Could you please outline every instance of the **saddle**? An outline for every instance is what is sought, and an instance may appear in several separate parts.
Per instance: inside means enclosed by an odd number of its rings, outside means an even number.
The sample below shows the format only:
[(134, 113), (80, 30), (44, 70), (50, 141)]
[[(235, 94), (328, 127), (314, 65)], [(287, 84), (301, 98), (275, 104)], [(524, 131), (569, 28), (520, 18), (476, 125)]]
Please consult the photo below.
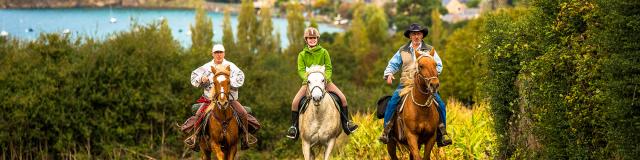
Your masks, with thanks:
[(376, 117), (380, 119), (384, 118), (385, 113), (388, 103), (391, 98), (391, 96), (390, 95), (386, 95), (384, 96), (379, 98), (376, 103), (377, 105)]
[[(404, 137), (403, 130), (396, 127), (392, 127), (395, 125), (404, 125), (404, 120), (397, 115), (401, 112), (402, 112), (403, 104), (406, 99), (406, 94), (405, 96), (401, 96), (401, 99), (399, 104), (398, 102), (396, 109), (393, 111), (391, 119), (389, 121), (388, 127), (391, 127), (398, 132), (391, 132), (389, 133), (389, 137), (394, 139), (397, 141), (404, 141), (406, 137)], [(376, 117), (380, 118), (378, 119), (383, 119), (385, 114), (386, 109), (391, 98), (391, 96), (387, 95), (385, 95), (378, 99), (376, 103), (377, 105)]]
[[(299, 104), (298, 109), (299, 107), (299, 113), (304, 113), (308, 105), (306, 104), (309, 103), (311, 99), (306, 97), (307, 96), (303, 96), (300, 101)], [(342, 106), (342, 104), (338, 95), (332, 92), (328, 92), (335, 104), (336, 102), (337, 106)], [(342, 107), (337, 107), (340, 112), (341, 108)]]

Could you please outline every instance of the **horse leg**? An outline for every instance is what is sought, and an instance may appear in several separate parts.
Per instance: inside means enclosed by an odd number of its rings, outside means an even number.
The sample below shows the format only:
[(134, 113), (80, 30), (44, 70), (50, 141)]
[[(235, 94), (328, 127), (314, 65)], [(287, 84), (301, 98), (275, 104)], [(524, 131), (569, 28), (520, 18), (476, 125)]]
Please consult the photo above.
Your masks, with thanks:
[(305, 159), (306, 160), (314, 160), (313, 153), (311, 151), (311, 145), (308, 143), (310, 142), (302, 141), (302, 145), (303, 155)]
[(217, 159), (218, 160), (224, 160), (224, 153), (221, 147), (222, 147), (221, 145), (214, 142), (211, 142), (212, 147), (214, 152), (215, 152)]
[(229, 160), (231, 160), (235, 159), (235, 158), (237, 151), (238, 144), (236, 143), (235, 145), (231, 145), (229, 149), (226, 151), (228, 152), (227, 157), (228, 155), (227, 159)]
[(389, 155), (391, 159), (392, 160), (398, 160), (398, 158), (396, 152), (396, 142), (394, 141), (392, 141), (387, 144), (387, 150)]
[[(425, 147), (424, 155), (425, 159), (430, 160), (430, 154), (435, 144), (436, 138), (435, 140), (435, 136), (431, 136), (425, 145), (426, 149)], [(436, 152), (435, 157), (437, 160), (438, 158), (438, 152)], [(439, 151), (439, 148), (436, 148), (436, 151)]]
[(203, 160), (209, 160), (211, 159), (210, 154), (211, 154), (210, 147), (209, 149), (205, 139), (203, 138), (198, 138), (200, 139), (198, 143), (199, 143), (200, 150), (202, 151), (201, 158)]
[(417, 136), (412, 134), (408, 134), (406, 137), (410, 152), (411, 159), (416, 160), (421, 160), (421, 158), (419, 152), (419, 147), (418, 138)]
[(334, 138), (332, 139), (330, 139), (326, 146), (325, 150), (324, 159), (325, 160), (329, 160), (331, 152), (332, 152), (332, 148), (334, 147), (335, 141), (336, 139)]
[(208, 160), (212, 159), (210, 157), (211, 152), (210, 151), (206, 151), (201, 149), (202, 152), (201, 157), (202, 160)]

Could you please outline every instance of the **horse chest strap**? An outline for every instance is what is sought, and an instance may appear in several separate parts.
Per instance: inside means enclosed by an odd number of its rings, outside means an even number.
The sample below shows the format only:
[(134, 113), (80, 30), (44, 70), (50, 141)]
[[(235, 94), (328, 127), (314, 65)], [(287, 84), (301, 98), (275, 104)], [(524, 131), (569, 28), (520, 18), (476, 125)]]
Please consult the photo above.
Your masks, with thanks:
[(218, 123), (220, 123), (222, 127), (222, 134), (223, 136), (226, 135), (228, 126), (229, 124), (229, 119), (223, 120), (220, 118), (219, 118), (217, 114), (213, 113), (214, 116)]

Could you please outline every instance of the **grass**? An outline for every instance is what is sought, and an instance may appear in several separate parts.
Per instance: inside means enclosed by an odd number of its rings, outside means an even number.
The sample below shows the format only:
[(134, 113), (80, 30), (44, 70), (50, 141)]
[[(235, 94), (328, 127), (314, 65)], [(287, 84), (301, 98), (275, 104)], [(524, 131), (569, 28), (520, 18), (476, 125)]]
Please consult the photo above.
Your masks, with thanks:
[[(453, 140), (453, 145), (439, 149), (438, 159), (490, 159), (495, 145), (496, 134), (493, 128), (493, 121), (487, 110), (488, 105), (483, 103), (472, 106), (473, 109), (469, 109), (460, 103), (454, 100), (449, 100), (447, 107), (447, 117), (448, 131)], [(382, 120), (377, 118), (372, 114), (355, 114), (352, 119), (360, 125), (358, 131), (348, 137), (343, 134), (339, 139), (334, 151), (332, 159), (342, 159), (346, 160), (365, 159), (389, 159), (386, 150), (386, 145), (384, 145), (377, 140), (383, 130), (382, 125)], [(400, 159), (408, 159), (408, 151), (401, 149), (397, 153)], [(436, 154), (432, 153), (432, 160)]]

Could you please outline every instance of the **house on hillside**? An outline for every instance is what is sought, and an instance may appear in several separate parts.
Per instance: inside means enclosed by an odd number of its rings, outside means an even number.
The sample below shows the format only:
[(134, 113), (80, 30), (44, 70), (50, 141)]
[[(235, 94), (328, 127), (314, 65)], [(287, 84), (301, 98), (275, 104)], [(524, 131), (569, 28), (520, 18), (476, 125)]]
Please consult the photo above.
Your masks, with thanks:
[(480, 9), (478, 8), (469, 8), (464, 4), (468, 1), (464, 0), (443, 0), (442, 2), (448, 12), (448, 14), (441, 16), (441, 19), (446, 22), (453, 23), (459, 22), (461, 21), (473, 19), (479, 17), (480, 13)]

